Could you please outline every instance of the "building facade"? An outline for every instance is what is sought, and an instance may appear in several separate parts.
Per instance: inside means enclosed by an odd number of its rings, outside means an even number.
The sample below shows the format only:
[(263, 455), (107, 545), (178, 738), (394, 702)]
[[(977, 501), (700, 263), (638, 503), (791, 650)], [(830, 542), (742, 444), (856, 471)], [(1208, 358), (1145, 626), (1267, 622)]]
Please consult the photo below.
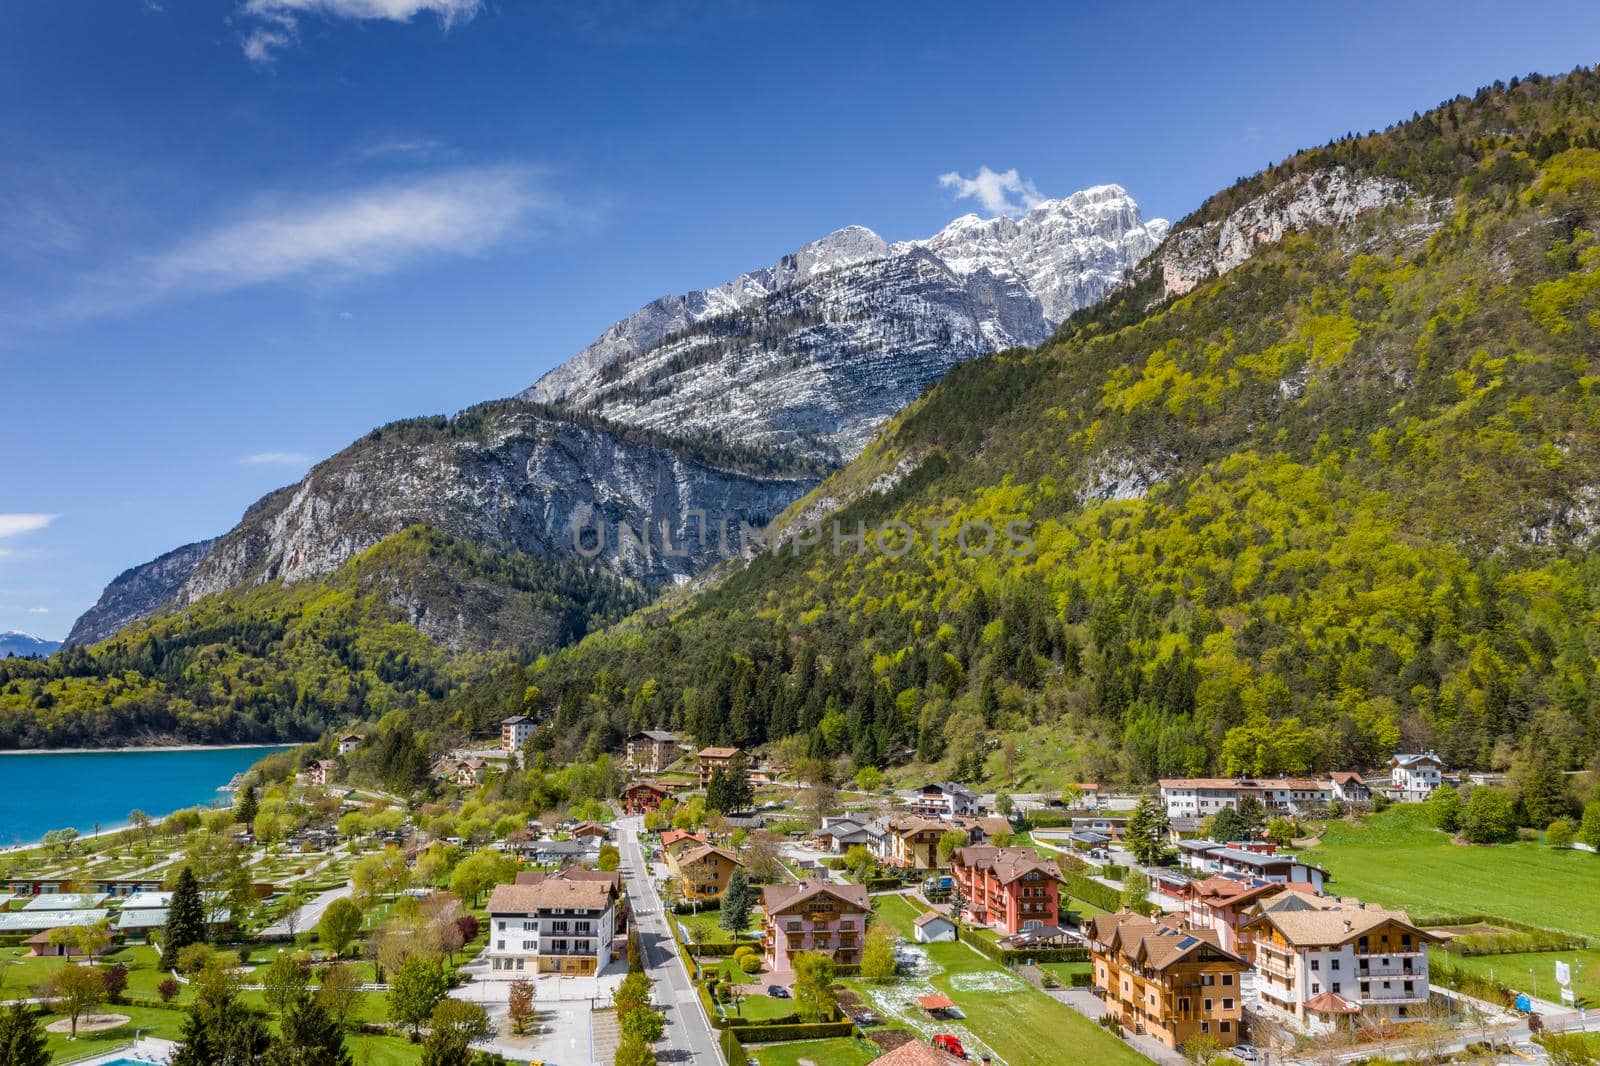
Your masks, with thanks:
[(660, 773), (678, 759), (680, 750), (677, 736), (671, 732), (659, 730), (645, 730), (630, 735), (626, 742), (626, 765), (631, 773)]
[(667, 863), (671, 871), (679, 880), (681, 898), (687, 900), (705, 900), (720, 899), (734, 870), (744, 865), (733, 851), (714, 846), (700, 845), (682, 850), (674, 854), (671, 850), (667, 851)]
[(1251, 934), (1261, 1010), (1306, 1033), (1323, 1033), (1358, 1020), (1366, 1023), (1403, 1021), (1430, 999), (1427, 946), (1438, 938), (1414, 926), (1406, 913), (1346, 900), (1299, 897), (1268, 904), (1244, 926)]
[(707, 747), (700, 750), (697, 754), (699, 769), (699, 786), (704, 789), (709, 783), (712, 775), (718, 769), (726, 770), (734, 760), (743, 754), (738, 747)]
[(860, 963), (871, 906), (866, 887), (859, 885), (840, 885), (820, 880), (808, 880), (796, 884), (768, 885), (763, 890), (763, 941), (766, 965), (773, 972), (792, 972), (794, 955), (801, 951), (817, 952), (828, 956), (840, 965), (856, 965)]
[(938, 842), (941, 836), (953, 828), (946, 823), (922, 817), (890, 820), (887, 827), (888, 862), (901, 868), (917, 870), (939, 869)]
[(501, 748), (509, 755), (516, 758), (536, 731), (536, 724), (529, 716), (517, 715), (502, 720)]
[(621, 806), (625, 814), (642, 814), (659, 809), (669, 796), (668, 789), (649, 782), (634, 782), (626, 786), (621, 793)]
[(1257, 799), (1269, 816), (1298, 814), (1327, 807), (1335, 799), (1332, 778), (1280, 777), (1276, 778), (1170, 778), (1160, 780), (1160, 795), (1170, 818), (1203, 818), (1217, 813), (1224, 808), (1236, 808), (1241, 800), (1248, 796)]
[(1154, 920), (1124, 912), (1096, 917), (1084, 926), (1090, 941), (1095, 986), (1102, 992), (1107, 1010), (1129, 1031), (1154, 1037), (1173, 1050), (1199, 1035), (1208, 1034), (1226, 1049), (1239, 1041), (1243, 1007), (1241, 991), (1245, 960), (1221, 947), (1213, 930), (1179, 930)]
[(1418, 754), (1395, 754), (1390, 761), (1390, 791), (1394, 798), (1408, 802), (1420, 802), (1426, 800), (1443, 782), (1443, 762), (1433, 751)]
[(970, 789), (955, 782), (946, 781), (925, 784), (911, 798), (911, 809), (913, 814), (927, 818), (949, 819), (980, 814), (982, 810), (978, 795)]
[(952, 876), (961, 887), (972, 921), (1011, 934), (1060, 925), (1059, 886), (1063, 876), (1053, 861), (1043, 859), (1030, 848), (983, 846), (958, 847), (952, 855)]
[(565, 878), (556, 876), (534, 882), (497, 885), (487, 904), (491, 925), (487, 954), (490, 960), (489, 978), (511, 979), (522, 973), (557, 973), (591, 975), (603, 971), (610, 962), (616, 929), (616, 889), (610, 881)]

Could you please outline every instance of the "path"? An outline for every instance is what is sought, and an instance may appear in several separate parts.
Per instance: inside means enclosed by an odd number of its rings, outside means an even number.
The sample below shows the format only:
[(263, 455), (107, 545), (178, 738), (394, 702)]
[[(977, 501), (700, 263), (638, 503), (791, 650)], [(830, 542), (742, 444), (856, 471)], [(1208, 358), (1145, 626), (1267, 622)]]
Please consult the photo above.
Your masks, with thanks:
[(658, 893), (648, 873), (637, 835), (643, 820), (633, 817), (619, 820), (616, 825), (625, 879), (644, 964), (652, 981), (655, 1001), (666, 1017), (666, 1030), (657, 1061), (675, 1063), (692, 1063), (698, 1066), (723, 1066), (725, 1060), (700, 1003), (699, 997), (666, 923), (673, 917), (665, 913)]
[[(294, 932), (303, 932), (315, 927), (327, 909), (335, 900), (352, 896), (353, 886), (347, 883), (319, 894), (298, 909), (298, 918)], [(276, 937), (286, 938), (292, 936), (287, 917), (283, 917), (271, 924), (258, 935), (258, 939), (268, 939)]]

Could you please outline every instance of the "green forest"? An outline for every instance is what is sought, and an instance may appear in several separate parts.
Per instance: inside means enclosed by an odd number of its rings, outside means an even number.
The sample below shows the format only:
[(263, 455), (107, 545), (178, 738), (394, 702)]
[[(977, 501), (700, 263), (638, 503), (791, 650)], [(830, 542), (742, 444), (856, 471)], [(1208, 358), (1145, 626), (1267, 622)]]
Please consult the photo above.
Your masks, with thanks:
[[(1588, 551), (1600, 501), (1600, 348), (1600, 140), (1600, 74), (1584, 71), (1491, 86), (1392, 128), (1310, 149), (1214, 197), (1176, 230), (1212, 221), (1281, 182), (1334, 167), (1406, 182), (1408, 196), (1345, 226), (1291, 235), (1180, 298), (1163, 300), (1155, 273), (1072, 319), (1039, 351), (1010, 351), (960, 366), (899, 417), (866, 453), (813, 494), (855, 501), (831, 516), (846, 532), (896, 519), (918, 532), (915, 551), (781, 551), (754, 559), (701, 598), (597, 635), (539, 662), (533, 679), (555, 710), (555, 735), (602, 748), (640, 725), (682, 726), (700, 741), (756, 745), (795, 734), (810, 755), (849, 755), (861, 766), (946, 758), (955, 774), (975, 778), (999, 736), (1040, 723), (1090, 739), (1077, 772), (1091, 780), (1208, 772), (1261, 774), (1381, 763), (1394, 749), (1436, 746), (1454, 766), (1506, 766), (1531, 749), (1567, 768), (1593, 760), (1600, 734), (1594, 686), (1600, 567)], [(1028, 524), (1033, 551), (976, 557), (923, 531), (972, 521)], [(1119, 471), (1142, 472), (1132, 491)]]
[(0, 659), (0, 747), (17, 748), (104, 743), (108, 738), (205, 742), (315, 738), (331, 725), (408, 708), (430, 707), (441, 718), (469, 683), (536, 651), (566, 644), (640, 606), (642, 593), (602, 571), (479, 546), (423, 527), (412, 527), (374, 546), (326, 580), (262, 585), (241, 593), (214, 596), (127, 629), (95, 647), (70, 649), (47, 659)]

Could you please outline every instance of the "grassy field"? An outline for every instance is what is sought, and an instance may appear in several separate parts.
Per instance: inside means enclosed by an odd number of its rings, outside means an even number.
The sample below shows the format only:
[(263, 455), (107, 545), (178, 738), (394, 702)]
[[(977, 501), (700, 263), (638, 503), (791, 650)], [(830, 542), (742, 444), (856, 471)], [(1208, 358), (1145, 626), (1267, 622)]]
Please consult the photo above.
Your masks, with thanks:
[[(128, 1016), (130, 1020), (127, 1025), (96, 1033), (83, 1033), (75, 1040), (70, 1040), (66, 1034), (47, 1034), (48, 1049), (53, 1059), (73, 1059), (82, 1058), (132, 1040), (138, 1035), (177, 1039), (181, 1036), (185, 1015), (182, 1011), (115, 1005), (106, 1005), (98, 1009), (98, 1013), (114, 1013)], [(41, 1024), (48, 1024), (66, 1016), (55, 1014), (44, 1017)]]
[(1594, 905), (1594, 878), (1600, 874), (1600, 856), (1575, 850), (1557, 850), (1532, 841), (1485, 847), (1453, 845), (1447, 835), (1428, 826), (1425, 810), (1418, 805), (1400, 805), (1359, 822), (1333, 822), (1316, 848), (1304, 854), (1334, 875), (1328, 890), (1381, 904), (1407, 908), (1416, 918), (1484, 913), (1509, 917), (1544, 927), (1573, 932), (1600, 940), (1600, 908)]
[(1543, 998), (1556, 1000), (1558, 986), (1555, 980), (1554, 968), (1557, 961), (1570, 963), (1575, 994), (1592, 1006), (1600, 1003), (1600, 950), (1592, 947), (1584, 951), (1571, 951), (1528, 953), (1466, 957), (1452, 955), (1435, 950), (1430, 952), (1430, 958), (1434, 964), (1448, 965), (1493, 979), (1518, 990), (1536, 991)]
[[(1148, 1064), (1145, 1058), (1087, 1018), (1021, 980), (961, 942), (919, 945), (937, 969), (926, 982), (955, 1001), (964, 1018), (951, 1024), (930, 1022), (914, 1005), (894, 1012), (902, 1023), (925, 1037), (935, 1031), (968, 1031), (1011, 1066), (1050, 1066), (1061, 1061), (1060, 1049), (1066, 1046), (1074, 1048), (1080, 1061), (1108, 1064)], [(879, 917), (909, 939), (917, 908), (902, 896), (883, 896), (874, 901)], [(872, 1004), (884, 999), (885, 987), (852, 980), (847, 983)]]
[(756, 1046), (749, 1049), (751, 1063), (761, 1066), (800, 1066), (804, 1063), (810, 1063), (814, 1066), (864, 1066), (880, 1055), (882, 1051), (868, 1041), (849, 1038), (828, 1039)]

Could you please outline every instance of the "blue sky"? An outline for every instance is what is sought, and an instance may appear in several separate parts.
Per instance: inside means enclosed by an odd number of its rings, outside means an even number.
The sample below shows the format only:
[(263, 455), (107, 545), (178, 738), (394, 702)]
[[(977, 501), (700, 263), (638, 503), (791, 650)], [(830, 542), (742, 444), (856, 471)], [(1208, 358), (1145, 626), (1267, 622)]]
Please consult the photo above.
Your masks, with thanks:
[(658, 295), (719, 282), (845, 224), (866, 224), (892, 240), (926, 235), (979, 204), (939, 175), (1013, 170), (1048, 197), (1111, 180), (1128, 187), (1150, 216), (1181, 217), (1212, 191), (1302, 146), (1395, 120), (1498, 78), (1594, 62), (1600, 12), (1593, 4), (1402, 4), (1042, 5), (687, 3), (557, 5), (494, 0), (36, 0), (0, 6), (0, 549), (0, 626), (59, 638), (113, 575), (179, 544), (227, 530), (253, 500), (385, 420), (441, 412), (517, 392), (629, 311)]

